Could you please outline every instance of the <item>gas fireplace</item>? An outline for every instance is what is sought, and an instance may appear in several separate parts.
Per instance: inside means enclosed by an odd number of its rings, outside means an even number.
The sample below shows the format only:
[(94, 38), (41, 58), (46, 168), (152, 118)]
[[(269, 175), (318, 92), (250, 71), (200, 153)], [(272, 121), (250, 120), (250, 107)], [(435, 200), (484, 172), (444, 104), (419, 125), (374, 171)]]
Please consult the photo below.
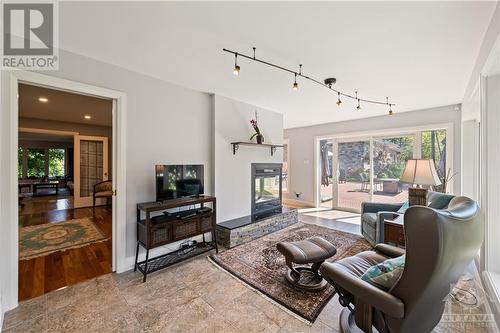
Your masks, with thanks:
[(252, 200), (251, 204), (252, 212), (252, 216), (261, 216), (276, 212), (281, 212), (282, 204), (282, 163), (252, 163)]

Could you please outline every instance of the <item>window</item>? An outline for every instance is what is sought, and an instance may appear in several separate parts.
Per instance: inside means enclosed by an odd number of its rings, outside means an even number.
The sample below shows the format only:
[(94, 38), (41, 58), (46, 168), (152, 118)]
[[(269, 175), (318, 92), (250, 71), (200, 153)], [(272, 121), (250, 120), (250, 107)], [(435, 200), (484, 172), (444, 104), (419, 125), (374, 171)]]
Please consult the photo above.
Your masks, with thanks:
[(48, 159), (49, 167), (49, 177), (63, 177), (65, 174), (65, 149), (48, 149), (48, 155), (49, 161)]
[(421, 151), (422, 159), (430, 159), (434, 160), (435, 166), (439, 176), (442, 180), (446, 171), (446, 130), (434, 130), (432, 131), (427, 131), (421, 132), (421, 138), (422, 142), (421, 147)]
[(27, 148), (27, 177), (35, 177), (39, 178), (45, 176), (45, 149), (31, 148)]
[(285, 141), (283, 145), (283, 157), (282, 178), (282, 191), (284, 192), (288, 192), (289, 184), (288, 185), (289, 177), (289, 172), (288, 168), (289, 162), (288, 158), (289, 154), (289, 145), (288, 141)]

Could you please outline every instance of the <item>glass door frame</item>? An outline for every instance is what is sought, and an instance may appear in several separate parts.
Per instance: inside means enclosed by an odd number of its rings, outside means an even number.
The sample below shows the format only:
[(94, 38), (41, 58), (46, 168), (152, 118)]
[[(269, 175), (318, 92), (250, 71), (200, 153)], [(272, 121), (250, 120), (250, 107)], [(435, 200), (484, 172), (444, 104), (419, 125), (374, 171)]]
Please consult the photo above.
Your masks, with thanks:
[[(333, 146), (333, 161), (332, 165), (334, 169), (333, 176), (332, 205), (331, 209), (359, 212), (360, 211), (338, 206), (338, 144), (347, 142), (370, 141), (370, 201), (373, 201), (373, 187), (374, 183), (373, 172), (373, 141), (376, 139), (391, 138), (405, 136), (414, 136), (413, 158), (421, 158), (422, 132), (437, 130), (446, 130), (447, 143), (446, 152), (446, 165), (454, 171), (454, 140), (453, 123), (442, 123), (440, 124), (433, 124), (415, 127), (361, 132), (347, 133), (332, 135), (317, 136), (314, 138), (315, 142), (314, 176), (315, 180), (314, 199), (315, 207), (321, 208), (321, 186), (320, 155), (319, 153), (321, 140), (328, 140), (332, 142)], [(450, 181), (450, 189), (454, 189), (454, 180)]]

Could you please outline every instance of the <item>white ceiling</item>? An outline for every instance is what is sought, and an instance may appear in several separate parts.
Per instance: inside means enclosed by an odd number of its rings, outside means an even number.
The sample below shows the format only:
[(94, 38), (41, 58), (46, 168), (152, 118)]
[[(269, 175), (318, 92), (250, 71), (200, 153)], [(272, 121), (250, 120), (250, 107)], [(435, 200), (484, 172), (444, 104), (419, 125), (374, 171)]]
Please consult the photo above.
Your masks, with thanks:
[[(19, 84), (19, 117), (49, 120), (53, 120), (72, 123), (77, 123), (89, 125), (107, 126), (112, 127), (112, 101), (110, 100), (72, 93), (36, 86), (24, 84)], [(49, 102), (43, 103), (38, 100), (41, 97), (47, 98)], [(85, 119), (84, 115), (90, 115), (92, 119)]]
[(303, 63), (303, 73), (321, 79), (332, 76), (337, 78), (337, 88), (350, 93), (357, 89), (361, 98), (385, 100), (388, 95), (397, 105), (396, 112), (460, 103), (491, 16), (497, 2), (469, 2), (273, 2), (234, 2), (204, 3), (155, 2), (88, 3), (60, 2), (60, 46), (65, 49), (198, 90), (222, 95), (283, 113), (286, 128), (386, 114), (387, 108), (366, 105), (359, 113), (354, 110), (354, 104), (345, 103), (339, 111), (335, 105), (336, 95), (319, 86), (299, 80), (300, 89), (296, 93), (291, 88), (294, 79), (291, 75), (245, 60), (240, 61), (241, 73), (238, 78), (232, 75), (233, 56), (222, 52), (223, 47), (250, 54), (252, 45), (257, 47), (257, 56), (286, 67), (297, 68), (299, 63)]

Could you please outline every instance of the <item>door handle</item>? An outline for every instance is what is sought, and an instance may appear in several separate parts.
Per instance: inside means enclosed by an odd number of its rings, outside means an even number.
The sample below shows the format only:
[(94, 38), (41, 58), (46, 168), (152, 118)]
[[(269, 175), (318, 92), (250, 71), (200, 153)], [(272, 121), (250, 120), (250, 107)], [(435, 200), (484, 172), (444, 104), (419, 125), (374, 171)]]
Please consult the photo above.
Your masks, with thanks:
[(116, 196), (117, 192), (116, 189), (112, 191), (112, 195), (115, 196)]

